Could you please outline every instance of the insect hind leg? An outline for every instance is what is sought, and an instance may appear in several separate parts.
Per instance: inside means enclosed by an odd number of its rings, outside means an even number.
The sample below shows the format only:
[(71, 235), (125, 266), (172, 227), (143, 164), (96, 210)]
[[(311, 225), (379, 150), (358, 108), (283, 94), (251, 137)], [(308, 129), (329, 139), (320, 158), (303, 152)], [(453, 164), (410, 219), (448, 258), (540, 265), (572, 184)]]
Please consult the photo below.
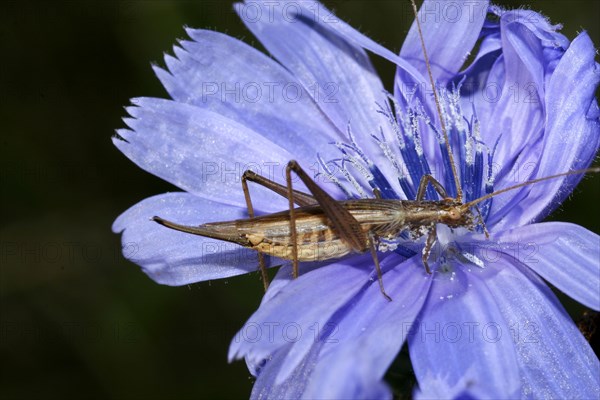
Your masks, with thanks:
[(348, 244), (353, 250), (361, 252), (370, 251), (373, 258), (377, 274), (380, 289), (383, 295), (389, 302), (393, 299), (385, 292), (381, 270), (375, 246), (375, 238), (373, 234), (367, 234), (362, 231), (360, 224), (349, 211), (317, 185), (299, 165), (297, 162), (292, 160), (288, 164), (286, 171), (286, 175), (290, 213), (290, 232), (292, 247), (294, 279), (298, 276), (298, 259), (297, 236), (294, 212), (293, 195), (291, 173), (293, 170), (314, 196), (323, 211), (330, 221), (332, 227), (335, 228), (340, 238)]
[[(288, 197), (288, 191), (287, 186), (279, 184), (250, 170), (246, 170), (242, 176), (241, 181), (249, 217), (252, 218), (255, 216), (248, 185), (248, 182), (254, 182), (284, 197)], [(316, 204), (315, 198), (308, 194), (296, 190), (292, 191), (292, 196), (294, 203), (300, 206), (306, 206)], [(258, 252), (259, 267), (261, 274), (265, 291), (267, 290), (269, 284), (264, 255), (260, 252)]]
[(388, 301), (392, 301), (392, 299), (385, 291), (383, 281), (382, 273), (377, 254), (375, 246), (375, 237), (371, 234), (369, 238), (370, 251), (374, 262), (377, 274), (377, 277), (380, 288), (380, 290), (383, 295)]
[[(256, 183), (284, 197), (288, 198), (288, 191), (287, 186), (280, 184), (258, 174), (251, 170), (246, 170), (242, 176), (242, 184), (246, 191), (248, 181)], [(301, 207), (304, 206), (314, 205), (318, 204), (314, 197), (301, 191), (293, 190), (293, 195), (294, 203)]]
[(444, 199), (448, 198), (448, 194), (442, 184), (438, 181), (431, 175), (427, 174), (428, 175), (423, 175), (419, 184), (416, 200), (420, 201), (424, 200), (428, 183), (430, 183), (438, 194)]
[[(249, 218), (254, 218), (254, 211), (248, 186), (247, 179), (246, 175), (248, 171), (246, 171), (242, 177), (241, 182), (244, 195), (248, 211)], [(264, 255), (260, 252), (258, 252), (258, 256), (259, 268), (261, 275), (265, 292), (267, 291), (269, 284), (269, 280), (267, 272), (266, 264)]]
[(320, 207), (329, 220), (330, 226), (336, 230), (340, 238), (355, 251), (363, 252), (368, 249), (368, 240), (366, 234), (362, 231), (360, 223), (352, 216), (352, 214), (320, 187), (300, 166), (296, 161), (292, 160), (288, 164), (286, 168), (286, 176), (289, 204), (290, 226), (290, 235), (292, 247), (293, 274), (294, 278), (298, 276), (298, 254), (296, 225), (294, 207), (294, 191), (292, 187), (292, 180), (291, 175), (292, 171), (297, 175), (306, 186), (314, 197)]

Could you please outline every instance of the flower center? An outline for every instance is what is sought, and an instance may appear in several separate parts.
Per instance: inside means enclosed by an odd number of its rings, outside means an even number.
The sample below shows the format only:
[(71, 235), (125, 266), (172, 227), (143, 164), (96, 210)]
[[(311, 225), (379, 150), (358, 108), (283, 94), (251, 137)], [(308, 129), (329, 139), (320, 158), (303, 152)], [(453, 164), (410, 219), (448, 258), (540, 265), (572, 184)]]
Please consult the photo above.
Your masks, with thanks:
[[(386, 104), (377, 104), (377, 112), (385, 117), (386, 126), (379, 126), (376, 132), (366, 132), (369, 140), (374, 141), (381, 150), (380, 156), (374, 160), (368, 156), (358, 143), (349, 123), (347, 129), (348, 142), (332, 142), (342, 157), (327, 162), (318, 156), (324, 175), (335, 183), (350, 198), (370, 198), (375, 189), (379, 190), (381, 198), (415, 200), (419, 184), (424, 175), (433, 175), (445, 188), (449, 196), (455, 198), (457, 193), (454, 182), (449, 156), (439, 124), (417, 97), (401, 104), (389, 94)], [(463, 202), (467, 202), (492, 192), (494, 180), (492, 170), (494, 152), (482, 141), (479, 121), (473, 104), (469, 103), (472, 111), (467, 115), (463, 110), (463, 103), (468, 102), (468, 98), (461, 97), (460, 92), (461, 81), (457, 86), (453, 85), (452, 89), (438, 87), (441, 108), (464, 194)], [(379, 166), (384, 163), (391, 165), (398, 175), (392, 177), (386, 177)], [(430, 185), (425, 196), (425, 200), (438, 200), (439, 196)], [(397, 179), (400, 187), (400, 191), (394, 190), (389, 179)], [(483, 203), (481, 209), (485, 220), (489, 206)]]
[[(449, 197), (455, 198), (457, 193), (451, 168), (450, 159), (438, 119), (435, 115), (435, 106), (423, 102), (416, 96), (404, 96), (400, 101), (388, 94), (385, 104), (377, 104), (377, 113), (383, 116), (386, 123), (374, 132), (363, 133), (369, 136), (365, 140), (374, 142), (381, 150), (376, 159), (371, 158), (358, 143), (349, 122), (347, 129), (348, 142), (333, 142), (341, 157), (327, 162), (318, 156), (323, 174), (343, 191), (348, 199), (372, 198), (374, 191), (378, 191), (383, 199), (394, 199), (415, 200), (421, 180), (424, 175), (433, 175), (444, 187)], [(443, 87), (438, 88), (441, 109), (457, 168), (464, 199), (458, 199), (464, 203), (493, 192), (494, 178), (492, 168), (496, 144), (492, 150), (482, 141), (480, 124), (473, 103), (460, 95), (462, 81), (450, 89)], [(381, 247), (410, 255), (416, 252), (394, 242), (381, 242)], [(483, 221), (487, 220), (491, 203), (490, 199), (479, 205)], [(441, 200), (433, 187), (428, 185), (424, 200)], [(396, 171), (396, 176), (385, 176), (381, 170)], [(472, 110), (467, 114), (462, 110), (465, 104)], [(394, 189), (393, 180), (397, 180), (400, 190)], [(402, 234), (399, 239), (409, 239), (407, 234)], [(381, 167), (385, 162), (386, 168)], [(424, 104), (432, 106), (427, 108)]]

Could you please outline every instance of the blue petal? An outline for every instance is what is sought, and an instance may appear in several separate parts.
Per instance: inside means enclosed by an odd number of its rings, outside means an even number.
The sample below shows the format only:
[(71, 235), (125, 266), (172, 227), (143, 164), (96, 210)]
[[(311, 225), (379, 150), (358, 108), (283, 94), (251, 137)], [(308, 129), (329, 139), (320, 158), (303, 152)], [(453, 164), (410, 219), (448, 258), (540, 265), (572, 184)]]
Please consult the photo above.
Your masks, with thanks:
[(280, 370), (285, 364), (288, 353), (292, 345), (288, 344), (279, 350), (272, 356), (265, 360), (259, 371), (256, 382), (254, 384), (250, 398), (258, 400), (269, 399), (296, 399), (303, 398), (303, 394), (308, 381), (311, 379), (316, 360), (318, 353), (318, 347), (314, 346), (289, 377), (284, 382), (277, 384), (275, 383)]
[[(245, 355), (251, 371), (259, 376), (252, 394), (271, 397), (306, 398), (386, 398), (392, 395), (382, 380), (383, 376), (404, 342), (408, 330), (426, 298), (431, 279), (425, 274), (418, 257), (402, 263), (402, 257), (392, 254), (381, 261), (386, 290), (394, 296), (391, 303), (383, 297), (370, 266), (371, 262), (365, 255), (358, 263), (363, 269), (341, 264), (327, 266), (302, 275), (298, 280), (275, 288), (276, 294), (269, 297), (235, 338), (230, 350), (230, 357)], [(285, 326), (295, 327), (286, 331)]]
[[(286, 1), (280, 2), (258, 1), (248, 1), (236, 4), (236, 10), (246, 25), (269, 51), (290, 71), (313, 97), (324, 114), (330, 119), (340, 132), (346, 132), (348, 125), (355, 134), (357, 143), (373, 161), (384, 157), (381, 150), (370, 135), (379, 133), (381, 127), (388, 142), (393, 141), (395, 137), (385, 117), (378, 113), (378, 104), (384, 104), (387, 100), (382, 84), (365, 51), (336, 32), (329, 25), (335, 26), (338, 21), (331, 13), (327, 15), (335, 21), (324, 23), (321, 18), (315, 17), (317, 11), (306, 6), (316, 6), (319, 12), (328, 12), (317, 2), (302, 2)], [(394, 176), (396, 172), (389, 163), (378, 164), (385, 176)], [(394, 179), (391, 183), (395, 191), (402, 192), (399, 185)]]
[(522, 227), (495, 235), (493, 240), (498, 242), (505, 252), (514, 256), (541, 276), (566, 294), (588, 307), (600, 312), (600, 237), (596, 234), (574, 224), (558, 222), (547, 222)]
[(237, 245), (217, 240), (175, 231), (162, 226), (150, 219), (154, 216), (159, 216), (171, 221), (186, 225), (197, 225), (201, 223), (235, 219), (244, 217), (245, 213), (243, 209), (210, 201), (185, 193), (171, 193), (151, 197), (135, 205), (118, 217), (113, 226), (114, 232), (123, 232), (122, 238), (123, 252), (126, 258), (139, 265), (148, 276), (160, 284), (177, 286), (202, 281), (223, 278), (258, 270), (258, 260), (255, 252)]
[[(305, 273), (282, 288), (258, 309), (234, 338), (229, 351), (229, 360), (244, 357), (250, 364), (257, 365), (291, 342), (293, 346), (284, 363), (284, 370), (279, 371), (277, 383), (282, 383), (306, 355), (314, 342), (314, 336), (320, 327), (324, 326), (335, 311), (350, 299), (368, 282), (370, 271), (367, 255), (348, 259)], [(256, 341), (250, 337), (255, 331), (264, 332)]]
[(475, 269), (467, 271), (465, 267), (456, 267), (453, 272), (436, 273), (430, 293), (421, 315), (415, 322), (414, 329), (408, 339), (410, 356), (419, 385), (421, 398), (450, 398), (467, 391), (477, 398), (517, 398), (521, 389), (521, 385), (515, 348), (509, 333), (509, 327), (485, 283), (494, 280), (495, 268)]
[[(507, 176), (512, 178), (510, 169), (518, 162), (520, 166), (539, 155), (539, 145), (544, 132), (544, 123), (543, 48), (540, 42), (521, 20), (509, 19), (508, 15), (502, 17), (501, 24), (503, 71), (504, 75), (500, 86), (498, 82), (488, 82), (488, 85), (496, 85), (501, 91), (498, 98), (494, 100), (495, 105), (487, 126), (484, 126), (483, 133), (484, 140), (488, 146), (492, 146), (499, 139), (494, 161), (501, 170), (497, 172), (495, 188), (502, 187)], [(511, 193), (503, 197), (505, 201), (517, 193)], [(522, 152), (528, 159), (517, 159)]]
[[(590, 110), (596, 109), (595, 92), (600, 80), (600, 68), (594, 60), (595, 49), (587, 33), (582, 33), (573, 41), (556, 68), (547, 89), (546, 107), (547, 119), (543, 145), (543, 149), (535, 177), (542, 177), (581, 168), (587, 167), (597, 152), (600, 141), (600, 122), (597, 117), (588, 117)], [(582, 177), (582, 175), (561, 178), (523, 188), (523, 199), (518, 206), (498, 213), (506, 216), (506, 221), (518, 226), (544, 217), (566, 198)], [(495, 205), (494, 209), (498, 210), (501, 205)], [(537, 156), (536, 151), (532, 156)]]
[[(143, 169), (189, 192), (213, 201), (244, 207), (246, 207), (240, 180), (245, 169), (252, 169), (270, 178), (284, 182), (285, 167), (293, 155), (245, 126), (223, 116), (201, 108), (168, 100), (145, 98), (132, 100), (139, 107), (130, 107), (126, 109), (133, 118), (124, 120), (132, 130), (122, 129), (117, 133), (127, 141), (114, 138), (113, 143), (127, 156)], [(288, 208), (287, 200), (265, 189), (259, 189), (252, 192), (254, 204), (264, 211), (279, 211)]]
[[(468, 72), (477, 76), (470, 76), (463, 86), (463, 101), (466, 109), (473, 101), (483, 128), (482, 135), (487, 146), (491, 147), (501, 138), (494, 160), (495, 188), (500, 189), (536, 176), (536, 167), (542, 154), (553, 156), (543, 148), (550, 133), (544, 128), (549, 119), (554, 119), (557, 114), (548, 107), (548, 98), (555, 94), (549, 92), (554, 75), (562, 57), (578, 57), (573, 54), (564, 54), (570, 43), (565, 36), (556, 32), (557, 26), (551, 26), (543, 16), (531, 10), (517, 10), (500, 13), (500, 24), (488, 23), (483, 32), (484, 38), (480, 55)], [(496, 228), (515, 223), (512, 218), (501, 219), (509, 212), (524, 214), (529, 221), (534, 218), (526, 210), (530, 203), (524, 200), (530, 188), (525, 188), (497, 197), (493, 203), (492, 217), (487, 223), (491, 227), (500, 222)], [(486, 91), (491, 88), (500, 90), (500, 96), (492, 99)], [(494, 61), (499, 40), (501, 40), (503, 53)], [(561, 98), (567, 96), (564, 91), (555, 91)], [(566, 76), (576, 75), (577, 71), (573, 68)], [(563, 69), (572, 62), (564, 59)], [(553, 193), (544, 189), (544, 193), (551, 198)], [(566, 167), (562, 163), (551, 162), (552, 165)], [(528, 222), (523, 218), (519, 225)], [(538, 219), (548, 212), (538, 214)], [(564, 190), (563, 197), (570, 190)]]
[[(425, 1), (419, 12), (425, 44), (432, 66), (432, 74), (437, 83), (448, 86), (451, 81), (458, 83), (461, 77), (456, 76), (480, 36), (487, 14), (488, 2), (459, 2)], [(431, 95), (431, 84), (428, 77), (418, 82), (411, 82), (411, 76), (408, 76), (402, 68), (398, 68), (395, 81), (395, 97), (400, 104), (415, 106), (414, 98), (418, 99), (427, 115), (433, 120), (435, 125), (440, 126), (438, 112)], [(422, 46), (415, 21), (400, 53), (403, 59), (410, 60), (425, 77), (427, 75)], [(431, 167), (435, 170), (440, 166), (445, 170), (449, 170), (448, 159), (440, 153), (438, 138), (429, 129), (422, 137), (422, 146)], [(479, 62), (481, 57), (485, 58), (486, 67), (498, 56), (499, 40), (482, 40), (479, 56), (475, 61)], [(483, 69), (480, 62), (477, 71), (469, 70), (470, 75), (477, 72), (479, 76), (471, 78), (467, 83), (469, 87), (473, 86), (475, 79), (486, 80), (490, 68)], [(468, 120), (472, 106), (469, 102), (474, 100), (471, 95), (463, 96), (465, 116)], [(455, 155), (461, 153), (459, 142), (453, 144)], [(448, 190), (452, 194), (454, 184)], [(487, 115), (483, 109), (482, 113)]]
[[(535, 274), (508, 257), (500, 257), (493, 266), (498, 272), (494, 278), (485, 282), (510, 330), (514, 341), (519, 365), (518, 371), (523, 387), (522, 397), (532, 398), (595, 399), (600, 398), (600, 363), (590, 346), (579, 331), (554, 294)], [(497, 364), (491, 364), (496, 370)]]
[(181, 41), (182, 48), (175, 47), (176, 58), (169, 56), (164, 57), (170, 72), (155, 67), (155, 71), (174, 100), (194, 105), (215, 112), (246, 126), (287, 150), (303, 165), (315, 163), (317, 150), (325, 159), (332, 159), (337, 153), (328, 143), (342, 138), (328, 119), (323, 116), (310, 95), (293, 76), (280, 65), (257, 50), (238, 40), (214, 31), (186, 29), (193, 41)]
[(403, 262), (398, 255), (389, 255), (381, 264), (384, 271), (383, 280), (386, 291), (394, 299), (390, 303), (385, 299), (376, 283), (371, 285), (336, 314), (330, 322), (336, 327), (334, 333), (328, 336), (322, 347), (319, 360), (305, 394), (309, 398), (380, 398), (385, 394), (391, 395), (382, 381), (384, 374), (399, 352), (414, 321), (426, 300), (432, 281), (425, 271), (419, 256)]
[(461, 90), (462, 108), (464, 111), (472, 109), (474, 103), (478, 118), (483, 127), (493, 126), (490, 119), (496, 104), (486, 99), (483, 93), (489, 88), (488, 84), (497, 85), (501, 85), (503, 81), (504, 70), (493, 66), (498, 62), (501, 55), (501, 40), (499, 32), (493, 32), (483, 38), (479, 50), (473, 62), (469, 67), (452, 80), (457, 85), (464, 79)]
[[(412, 85), (417, 84), (421, 84), (426, 81), (425, 76), (409, 62), (360, 32), (345, 22), (339, 19), (330, 11), (317, 1), (310, 4), (310, 11), (303, 7), (304, 12), (310, 13), (324, 25), (348, 41), (381, 57), (397, 65), (399, 69), (399, 75), (403, 78), (402, 82)], [(283, 0), (294, 5), (295, 2), (291, 0)]]
[[(488, 1), (452, 1), (426, 0), (420, 8), (418, 16), (422, 28), (423, 38), (429, 58), (434, 79), (441, 82), (449, 82), (460, 70), (479, 37), (480, 32), (486, 17), (488, 5)], [(416, 23), (414, 21), (401, 49), (400, 56), (415, 65), (424, 75), (427, 71), (420, 39)]]
[[(459, 81), (456, 76), (475, 45), (481, 33), (481, 28), (486, 20), (488, 1), (479, 2), (426, 0), (418, 11), (426, 48), (430, 61), (434, 80), (441, 85), (446, 85), (451, 81)], [(396, 73), (394, 91), (395, 97), (400, 104), (414, 105), (412, 98), (416, 97), (423, 106), (425, 111), (436, 124), (440, 126), (438, 112), (431, 95), (431, 83), (427, 73), (421, 41), (419, 37), (416, 22), (413, 22), (412, 26), (400, 52), (401, 57), (416, 66), (422, 77), (418, 80), (413, 79), (414, 73), (408, 74), (406, 68), (399, 66)], [(422, 138), (424, 152), (427, 156), (430, 165), (436, 167), (444, 163), (440, 154), (438, 141), (433, 132), (427, 132)], [(489, 51), (488, 42), (484, 40), (480, 49), (480, 55), (484, 54)], [(468, 112), (472, 108), (472, 104), (465, 104), (464, 110)]]
[[(483, 127), (498, 126), (498, 113), (495, 117), (490, 111), (498, 108), (501, 110), (514, 108), (506, 112), (509, 117), (523, 105), (533, 108), (537, 105), (542, 109), (544, 95), (547, 84), (546, 80), (552, 73), (555, 65), (570, 43), (565, 36), (556, 32), (557, 27), (551, 26), (543, 16), (533, 11), (523, 9), (500, 13), (500, 23), (493, 23), (483, 31), (484, 37), (482, 48), (492, 38), (491, 44), (501, 41), (503, 53), (492, 67), (488, 78), (484, 85), (480, 85), (480, 91), (470, 98), (475, 104)], [(493, 145), (499, 135), (512, 132), (496, 128), (483, 131), (484, 137), (489, 146)], [(527, 137), (531, 138), (531, 133), (524, 128), (520, 131)]]
[[(336, 353), (322, 358), (316, 365), (311, 379), (308, 383), (304, 398), (317, 399), (392, 399), (392, 393), (389, 387), (385, 384), (379, 371), (389, 366), (388, 359), (393, 360), (399, 350), (394, 347), (388, 349), (385, 344), (376, 343), (379, 338), (388, 336), (395, 337), (389, 332), (374, 331), (375, 335), (369, 338), (364, 338), (353, 343), (338, 345), (339, 349)], [(388, 350), (395, 351), (390, 353), (382, 353)], [(402, 337), (397, 340), (405, 339)]]
[[(360, 391), (354, 391), (352, 396), (315, 397), (311, 394), (306, 393), (306, 389), (314, 376), (314, 370), (317, 365), (323, 365), (318, 360), (318, 356), (320, 348), (320, 344), (314, 344), (306, 356), (287, 379), (281, 383), (275, 384), (279, 372), (283, 367), (291, 345), (286, 346), (278, 350), (274, 355), (264, 362), (259, 371), (257, 379), (252, 390), (251, 399), (284, 399), (315, 398), (345, 398), (368, 399), (391, 399), (391, 392), (385, 383), (381, 382), (372, 382), (368, 385), (360, 387)], [(355, 362), (345, 364), (350, 367), (349, 375), (343, 375), (344, 381), (350, 386), (354, 386), (353, 379), (355, 375), (351, 367), (355, 365)], [(321, 389), (327, 390), (327, 385)]]

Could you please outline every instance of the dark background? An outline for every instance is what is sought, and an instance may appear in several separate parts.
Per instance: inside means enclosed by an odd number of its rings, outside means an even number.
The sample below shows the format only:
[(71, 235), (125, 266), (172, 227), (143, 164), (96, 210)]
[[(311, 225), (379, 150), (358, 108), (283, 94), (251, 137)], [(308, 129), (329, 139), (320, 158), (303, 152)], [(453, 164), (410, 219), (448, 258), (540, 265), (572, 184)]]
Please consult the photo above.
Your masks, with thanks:
[[(124, 106), (135, 96), (167, 97), (150, 67), (152, 62), (162, 65), (163, 52), (170, 52), (177, 39), (185, 37), (183, 26), (215, 29), (257, 45), (233, 12), (230, 1), (159, 1), (103, 1), (3, 2), (0, 6), (0, 175), (1, 205), (0, 252), (1, 268), (0, 385), (2, 398), (217, 398), (248, 397), (253, 382), (242, 361), (227, 365), (226, 356), (231, 337), (258, 306), (263, 290), (257, 274), (178, 288), (158, 286), (120, 255), (120, 238), (111, 232), (111, 223), (121, 212), (146, 197), (175, 189), (137, 167), (112, 146), (110, 139), (115, 128), (123, 127)], [(407, 1), (326, 1), (337, 15), (397, 52), (411, 20)], [(600, 45), (599, 25), (600, 3), (595, 1), (529, 1), (527, 5), (566, 25), (564, 31), (570, 38), (586, 27), (596, 45)], [(598, 211), (599, 177), (588, 177), (552, 219), (575, 222), (599, 233)], [(374, 60), (389, 89), (394, 69), (389, 63)], [(576, 319), (583, 308), (568, 303)], [(501, 1), (505, 5), (516, 8), (517, 2)]]

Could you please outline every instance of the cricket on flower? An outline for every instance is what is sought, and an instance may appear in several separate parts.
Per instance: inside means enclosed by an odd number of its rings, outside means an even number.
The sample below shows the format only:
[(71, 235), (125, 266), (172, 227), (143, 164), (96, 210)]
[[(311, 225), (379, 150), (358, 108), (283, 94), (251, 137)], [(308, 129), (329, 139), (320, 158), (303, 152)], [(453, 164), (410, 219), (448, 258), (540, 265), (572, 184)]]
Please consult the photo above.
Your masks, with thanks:
[[(293, 277), (298, 278), (298, 261), (322, 261), (345, 256), (353, 252), (370, 252), (373, 259), (381, 292), (387, 299), (392, 300), (385, 291), (377, 253), (380, 237), (393, 242), (402, 232), (408, 232), (411, 239), (426, 238), (422, 253), (422, 261), (427, 273), (432, 274), (427, 260), (436, 241), (436, 224), (440, 223), (452, 228), (463, 227), (473, 232), (479, 225), (489, 235), (477, 204), (496, 195), (531, 184), (568, 175), (600, 171), (593, 168), (544, 177), (482, 196), (467, 203), (462, 203), (462, 191), (444, 121), (424, 42), (422, 41), (424, 57), (430, 78), (444, 140), (456, 188), (457, 198), (450, 198), (443, 186), (431, 175), (422, 175), (415, 200), (382, 199), (379, 187), (372, 188), (377, 199), (363, 199), (338, 202), (317, 185), (296, 161), (289, 161), (286, 170), (286, 187), (247, 170), (241, 180), (250, 219), (227, 222), (214, 222), (195, 227), (180, 225), (154, 215), (153, 220), (171, 229), (234, 243), (259, 251), (259, 266), (266, 292), (268, 285), (265, 262), (262, 253), (293, 261)], [(249, 179), (288, 198), (290, 210), (255, 218), (247, 183)], [(310, 191), (312, 195), (292, 190), (291, 171), (296, 173)], [(426, 188), (430, 182), (442, 199), (425, 201)], [(415, 1), (411, 0), (420, 36), (422, 39)], [(303, 207), (295, 211), (294, 204)], [(476, 214), (471, 211), (474, 206)]]
[[(128, 110), (127, 129), (120, 130), (113, 143), (140, 166), (186, 191), (147, 198), (120, 216), (113, 226), (126, 243), (137, 243), (137, 253), (129, 255), (155, 282), (182, 285), (260, 270), (267, 291), (259, 308), (243, 328), (268, 326), (269, 336), (231, 342), (229, 360), (244, 358), (255, 380), (252, 398), (391, 398), (392, 392), (383, 377), (403, 345), (407, 343), (417, 383), (415, 398), (599, 397), (599, 360), (542, 278), (592, 310), (600, 310), (600, 251), (598, 235), (574, 224), (541, 221), (567, 197), (585, 173), (599, 171), (589, 167), (600, 145), (600, 112), (594, 96), (600, 77), (593, 44), (584, 31), (572, 43), (540, 14), (526, 10), (507, 11), (483, 1), (425, 1), (398, 56), (341, 21), (317, 1), (245, 1), (234, 8), (277, 62), (238, 40), (213, 31), (187, 29), (188, 36), (156, 72), (173, 100), (138, 98)], [(203, 167), (205, 160), (224, 163), (258, 160), (286, 167), (279, 179), (246, 171), (240, 180), (212, 179)], [(256, 81), (300, 88), (301, 95), (292, 102), (283, 95), (228, 99), (226, 92), (237, 85), (257, 91)], [(384, 90), (365, 49), (392, 62), (397, 69), (393, 93)], [(215, 241), (231, 242), (235, 249), (252, 248), (258, 255), (255, 263), (227, 257), (228, 249), (209, 255), (201, 250)], [(303, 328), (335, 326), (289, 341), (283, 333), (289, 324)], [(335, 102), (324, 101), (318, 90), (337, 82)], [(519, 257), (519, 248), (536, 244), (535, 259)], [(475, 335), (473, 328), (495, 326), (498, 336)], [(267, 289), (266, 267), (283, 264)], [(536, 335), (509, 335), (516, 327), (533, 328)], [(445, 337), (448, 328), (468, 328), (468, 334)], [(312, 176), (303, 169), (316, 162), (320, 171)], [(205, 93), (207, 88), (222, 87), (222, 96)], [(430, 338), (432, 327), (442, 327), (441, 334)], [(249, 181), (263, 186), (250, 194)], [(512, 173), (524, 165), (520, 179)], [(489, 88), (499, 89), (492, 101)], [(464, 65), (474, 47), (472, 61)]]
[[(322, 261), (347, 255), (353, 251), (360, 252), (371, 251), (381, 292), (388, 300), (392, 300), (385, 291), (377, 253), (378, 237), (393, 241), (402, 233), (408, 231), (412, 240), (426, 235), (426, 241), (422, 253), (422, 261), (427, 273), (431, 274), (428, 262), (431, 249), (436, 241), (436, 224), (441, 223), (451, 228), (463, 227), (473, 231), (479, 224), (486, 229), (477, 204), (494, 196), (530, 184), (567, 175), (599, 172), (600, 168), (591, 168), (542, 178), (489, 194), (464, 204), (448, 196), (443, 186), (430, 175), (425, 175), (420, 182), (416, 201), (382, 199), (379, 190), (375, 190), (377, 199), (353, 200), (338, 202), (320, 188), (294, 160), (287, 165), (287, 188), (247, 170), (242, 177), (242, 183), (247, 202), (250, 219), (209, 223), (199, 226), (182, 226), (155, 216), (153, 220), (174, 230), (230, 242), (257, 250), (259, 254), (259, 265), (266, 291), (268, 286), (265, 262), (262, 253), (293, 261), (293, 277), (298, 278), (298, 261)], [(253, 209), (247, 185), (248, 180), (254, 181), (278, 193), (289, 196), (290, 210), (258, 217), (253, 217)], [(314, 196), (293, 190), (290, 171), (295, 171)], [(424, 201), (425, 191), (430, 181), (443, 200)], [(477, 221), (470, 207), (477, 209)], [(302, 207), (294, 210), (294, 204)]]

